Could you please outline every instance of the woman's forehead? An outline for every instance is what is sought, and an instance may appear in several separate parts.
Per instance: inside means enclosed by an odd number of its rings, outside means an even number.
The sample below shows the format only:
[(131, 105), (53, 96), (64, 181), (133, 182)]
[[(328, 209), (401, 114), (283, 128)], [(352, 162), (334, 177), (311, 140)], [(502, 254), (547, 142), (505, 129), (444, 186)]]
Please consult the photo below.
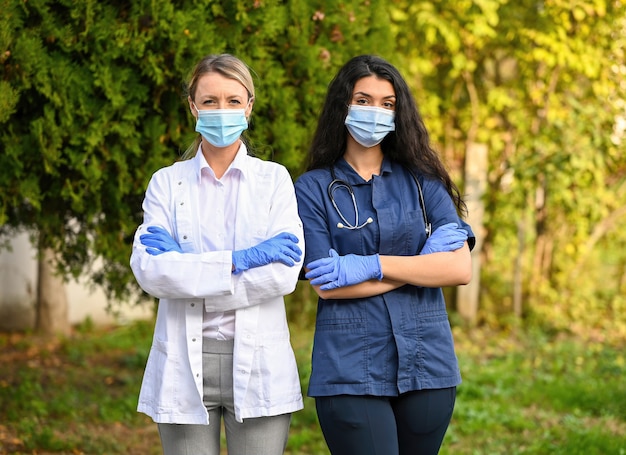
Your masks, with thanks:
[(239, 81), (224, 76), (217, 72), (212, 72), (202, 75), (198, 80), (196, 96), (218, 96), (222, 95), (235, 96), (235, 95), (247, 98), (248, 93), (246, 88)]
[(353, 94), (362, 93), (371, 96), (384, 97), (395, 96), (395, 90), (391, 82), (385, 79), (379, 78), (375, 76), (366, 76), (356, 81), (353, 91)]

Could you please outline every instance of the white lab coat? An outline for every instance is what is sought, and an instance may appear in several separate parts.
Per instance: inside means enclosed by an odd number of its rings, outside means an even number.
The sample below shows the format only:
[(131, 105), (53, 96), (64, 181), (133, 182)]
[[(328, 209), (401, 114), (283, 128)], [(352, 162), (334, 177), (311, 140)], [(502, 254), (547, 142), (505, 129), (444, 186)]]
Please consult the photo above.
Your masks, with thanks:
[[(154, 335), (139, 397), (138, 411), (147, 414), (157, 423), (208, 424), (208, 413), (203, 405), (202, 344), (203, 305), (211, 312), (236, 310), (233, 363), (235, 418), (240, 422), (247, 418), (284, 414), (302, 409), (303, 403), (296, 362), (290, 342), (283, 297), (295, 289), (301, 262), (292, 267), (277, 263), (252, 269), (237, 275), (231, 273), (232, 251), (202, 251), (198, 209), (210, 210), (211, 201), (198, 201), (199, 168), (198, 157), (177, 163), (154, 173), (148, 186), (143, 204), (144, 218), (135, 235), (130, 263), (138, 283), (147, 293), (160, 299)], [(242, 169), (243, 179), (239, 187), (235, 240), (235, 250), (251, 247), (281, 232), (290, 232), (299, 238), (299, 246), (304, 253), (304, 239), (291, 177), (282, 165), (247, 156)], [(170, 252), (155, 256), (148, 254), (138, 238), (149, 226), (158, 225), (167, 229), (178, 242), (185, 254)], [(243, 144), (238, 153), (247, 154)]]

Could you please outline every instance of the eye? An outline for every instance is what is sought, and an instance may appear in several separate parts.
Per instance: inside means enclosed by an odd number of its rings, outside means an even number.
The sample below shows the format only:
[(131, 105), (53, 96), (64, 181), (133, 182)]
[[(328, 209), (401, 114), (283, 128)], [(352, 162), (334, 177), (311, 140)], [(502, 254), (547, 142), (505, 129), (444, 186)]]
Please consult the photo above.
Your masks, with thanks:
[(395, 107), (395, 103), (394, 103), (390, 101), (387, 101), (383, 103), (383, 107), (386, 109), (391, 109), (392, 111)]
[(366, 98), (358, 98), (354, 100), (354, 103), (357, 104), (361, 105), (365, 105), (369, 104), (369, 100)]

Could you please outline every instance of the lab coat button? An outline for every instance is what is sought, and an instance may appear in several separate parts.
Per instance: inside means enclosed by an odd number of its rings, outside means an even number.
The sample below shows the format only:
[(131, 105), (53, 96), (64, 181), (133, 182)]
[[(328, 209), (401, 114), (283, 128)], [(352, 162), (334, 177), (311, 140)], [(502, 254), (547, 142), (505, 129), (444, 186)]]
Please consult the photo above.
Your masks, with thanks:
[(185, 239), (186, 241), (187, 237), (186, 234), (185, 236), (184, 234), (183, 239)]
[(191, 303), (190, 305), (191, 307), (195, 307), (195, 303)]
[(196, 338), (194, 338), (193, 337), (192, 342), (196, 342)]

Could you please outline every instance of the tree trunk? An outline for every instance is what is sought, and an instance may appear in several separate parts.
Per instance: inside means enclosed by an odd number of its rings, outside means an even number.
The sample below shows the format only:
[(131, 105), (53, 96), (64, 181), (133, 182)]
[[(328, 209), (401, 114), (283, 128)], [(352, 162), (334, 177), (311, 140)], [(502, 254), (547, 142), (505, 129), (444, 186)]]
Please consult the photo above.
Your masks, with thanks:
[(513, 311), (515, 316), (519, 321), (522, 317), (523, 311), (523, 259), (525, 251), (525, 244), (526, 228), (524, 220), (520, 220), (517, 225), (518, 231), (518, 250), (514, 265), (513, 301)]
[(488, 149), (485, 144), (472, 143), (467, 146), (465, 172), (465, 191), (467, 195), (466, 202), (468, 210), (468, 217), (466, 221), (470, 224), (476, 237), (476, 243), (472, 251), (472, 280), (468, 285), (458, 287), (457, 296), (457, 309), (464, 322), (471, 326), (475, 325), (477, 321), (479, 302), (482, 240), (484, 236), (483, 220), (484, 212), (484, 203), (482, 199), (487, 186)]
[(42, 248), (38, 264), (38, 297), (36, 313), (36, 331), (41, 334), (46, 335), (64, 335), (69, 334), (70, 330), (68, 304), (66, 290), (62, 278), (56, 274), (54, 258), (54, 252), (50, 249)]

